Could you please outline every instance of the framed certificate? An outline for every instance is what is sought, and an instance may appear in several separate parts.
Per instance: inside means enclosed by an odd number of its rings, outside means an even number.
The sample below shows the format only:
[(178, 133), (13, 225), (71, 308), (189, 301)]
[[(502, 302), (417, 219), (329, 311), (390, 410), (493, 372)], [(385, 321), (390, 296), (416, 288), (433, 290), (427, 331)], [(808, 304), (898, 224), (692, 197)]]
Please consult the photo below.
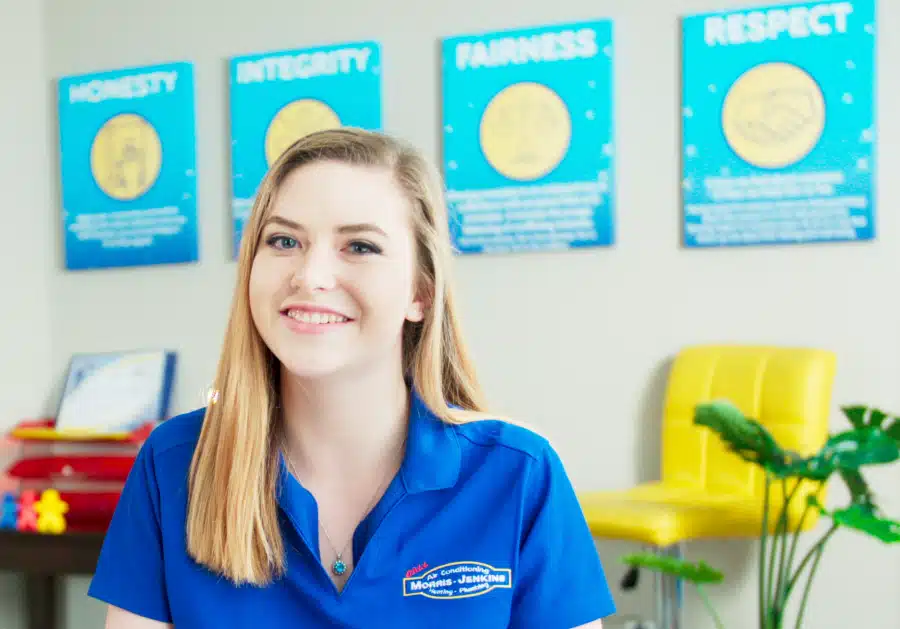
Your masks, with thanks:
[(162, 350), (118, 353), (78, 354), (72, 359), (57, 414), (56, 429), (60, 431), (88, 431), (93, 433), (130, 432), (148, 423), (161, 421), (167, 417), (177, 357), (173, 352)]

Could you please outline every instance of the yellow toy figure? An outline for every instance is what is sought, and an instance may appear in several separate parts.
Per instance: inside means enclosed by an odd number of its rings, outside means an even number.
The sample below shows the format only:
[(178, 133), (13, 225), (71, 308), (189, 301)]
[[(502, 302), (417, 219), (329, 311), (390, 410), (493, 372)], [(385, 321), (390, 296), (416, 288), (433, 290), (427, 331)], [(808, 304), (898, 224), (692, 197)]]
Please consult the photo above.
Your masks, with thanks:
[(40, 500), (34, 504), (34, 510), (38, 513), (37, 529), (39, 533), (60, 534), (64, 533), (66, 529), (66, 521), (64, 515), (69, 510), (69, 506), (66, 502), (62, 500), (58, 491), (54, 489), (47, 489), (42, 492)]

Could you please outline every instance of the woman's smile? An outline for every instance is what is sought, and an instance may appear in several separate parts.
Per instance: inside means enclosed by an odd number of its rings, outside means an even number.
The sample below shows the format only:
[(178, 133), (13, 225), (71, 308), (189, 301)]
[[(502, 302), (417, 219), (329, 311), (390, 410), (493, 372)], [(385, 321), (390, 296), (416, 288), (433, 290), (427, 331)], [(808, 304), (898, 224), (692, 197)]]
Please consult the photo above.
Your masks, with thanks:
[(290, 330), (302, 334), (320, 334), (342, 328), (354, 320), (331, 309), (311, 306), (300, 306), (283, 309), (281, 315)]

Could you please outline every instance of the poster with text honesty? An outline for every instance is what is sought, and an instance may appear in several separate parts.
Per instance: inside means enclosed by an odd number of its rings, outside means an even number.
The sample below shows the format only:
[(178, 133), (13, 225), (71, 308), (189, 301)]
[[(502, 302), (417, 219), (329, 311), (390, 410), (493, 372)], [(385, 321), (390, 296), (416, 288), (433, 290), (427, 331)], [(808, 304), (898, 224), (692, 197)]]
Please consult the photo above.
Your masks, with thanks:
[(58, 81), (58, 101), (62, 200), (65, 234), (65, 264), (69, 270), (193, 262), (198, 259), (198, 226), (196, 193), (194, 79), (191, 63), (174, 63), (64, 77)]
[(232, 58), (230, 62), (230, 89), (232, 148), (232, 212), (234, 224), (234, 251), (236, 256), (245, 223), (252, 208), (258, 187), (270, 167), (286, 148), (305, 135), (316, 131), (344, 126), (380, 131), (382, 126), (381, 52), (378, 42), (366, 41), (302, 49), (256, 54)]
[(683, 198), (684, 242), (687, 247), (763, 245), (872, 240), (875, 236), (875, 43), (876, 33), (874, 0), (848, 2), (806, 3), (703, 14), (683, 19)]
[(610, 245), (614, 242), (613, 151), (613, 31), (611, 21), (603, 20), (446, 38), (442, 43), (443, 81), (443, 167), (446, 180), (451, 233), (456, 250), (463, 253), (551, 250)]

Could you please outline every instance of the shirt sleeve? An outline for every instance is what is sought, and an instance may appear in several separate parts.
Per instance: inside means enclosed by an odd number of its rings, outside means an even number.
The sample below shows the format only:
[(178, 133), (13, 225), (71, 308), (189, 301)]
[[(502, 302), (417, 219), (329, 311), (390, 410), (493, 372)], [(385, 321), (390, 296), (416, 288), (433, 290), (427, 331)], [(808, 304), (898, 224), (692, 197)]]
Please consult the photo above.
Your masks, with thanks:
[(545, 629), (570, 629), (614, 614), (616, 609), (595, 544), (571, 482), (557, 453), (547, 444), (542, 458), (534, 463), (526, 481), (518, 566), (518, 575), (514, 575), (513, 602), (510, 629), (540, 628)]
[(140, 616), (166, 623), (172, 623), (165, 582), (161, 522), (160, 495), (155, 468), (151, 436), (143, 445), (126, 480), (114, 514), (105, 536), (96, 569), (88, 591), (88, 595)]

